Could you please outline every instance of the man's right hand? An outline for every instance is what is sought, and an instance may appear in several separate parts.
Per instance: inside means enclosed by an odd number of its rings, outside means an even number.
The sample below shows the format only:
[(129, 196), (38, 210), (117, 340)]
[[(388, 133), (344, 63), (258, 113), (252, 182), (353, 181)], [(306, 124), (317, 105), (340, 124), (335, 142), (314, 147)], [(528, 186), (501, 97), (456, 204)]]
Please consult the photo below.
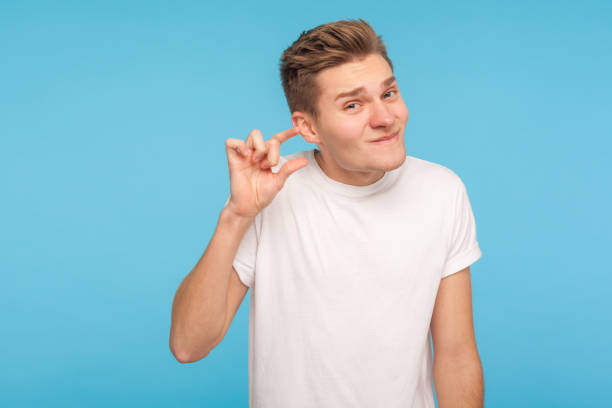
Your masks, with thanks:
[(306, 166), (309, 162), (304, 158), (298, 158), (287, 161), (276, 174), (270, 169), (277, 165), (280, 158), (280, 144), (299, 133), (295, 127), (276, 134), (265, 143), (260, 131), (256, 129), (252, 130), (245, 141), (231, 138), (226, 140), (226, 150), (230, 175), (230, 198), (225, 208), (238, 216), (253, 218), (270, 203), (283, 186), (288, 177), (294, 172)]

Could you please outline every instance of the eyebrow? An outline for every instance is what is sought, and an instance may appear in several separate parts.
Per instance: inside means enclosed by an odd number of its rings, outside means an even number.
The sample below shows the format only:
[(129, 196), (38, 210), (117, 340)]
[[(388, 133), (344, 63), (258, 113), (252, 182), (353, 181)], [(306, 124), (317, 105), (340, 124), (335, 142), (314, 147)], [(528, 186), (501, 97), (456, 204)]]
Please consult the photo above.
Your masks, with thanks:
[[(346, 92), (343, 92), (339, 94), (335, 97), (335, 101), (341, 98), (348, 97), (352, 97), (357, 95), (365, 91), (365, 88), (362, 86)], [(390, 85), (396, 81), (396, 77), (392, 76), (383, 81), (383, 87), (386, 87)]]

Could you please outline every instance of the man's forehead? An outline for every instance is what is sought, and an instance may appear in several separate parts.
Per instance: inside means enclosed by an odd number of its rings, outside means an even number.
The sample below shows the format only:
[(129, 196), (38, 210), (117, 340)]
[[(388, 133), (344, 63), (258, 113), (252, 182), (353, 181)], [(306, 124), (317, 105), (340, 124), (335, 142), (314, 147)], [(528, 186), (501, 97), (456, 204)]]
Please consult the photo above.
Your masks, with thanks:
[[(344, 97), (356, 96), (356, 95), (367, 92), (365, 86), (360, 86), (349, 90), (344, 90), (339, 92), (334, 96), (334, 100), (340, 99)], [(395, 82), (396, 79), (393, 75), (382, 81), (381, 86), (384, 88), (389, 86)]]
[(331, 68), (321, 71), (317, 76), (317, 81), (321, 94), (334, 100), (347, 94), (352, 95), (367, 91), (368, 86), (376, 88), (390, 86), (395, 80), (392, 71), (387, 62), (380, 55), (372, 55), (363, 60), (359, 61), (350, 62)]

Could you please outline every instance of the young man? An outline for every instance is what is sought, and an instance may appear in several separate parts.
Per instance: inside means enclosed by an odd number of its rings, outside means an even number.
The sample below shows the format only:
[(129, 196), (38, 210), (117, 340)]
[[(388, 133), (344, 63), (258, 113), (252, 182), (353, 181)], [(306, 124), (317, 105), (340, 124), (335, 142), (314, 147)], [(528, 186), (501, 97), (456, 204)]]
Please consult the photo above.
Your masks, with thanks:
[[(383, 43), (365, 20), (332, 22), (303, 33), (282, 55), (281, 75), (294, 126), (265, 141), (258, 130), (253, 130), (245, 140), (227, 139), (226, 150), (230, 175), (230, 196), (219, 217), (217, 228), (202, 258), (178, 288), (173, 306), (170, 348), (180, 363), (201, 360), (222, 340), (246, 292), (251, 287), (249, 331), (249, 405), (256, 408), (315, 407), (434, 407), (433, 381), (440, 407), (481, 407), (483, 403), (483, 377), (473, 330), (469, 265), (481, 257), (474, 220), (465, 186), (456, 174), (441, 165), (405, 155), (404, 134), (408, 114)], [(280, 157), (279, 144), (298, 134), (319, 148)], [(433, 340), (435, 360), (430, 345), (430, 334)]]

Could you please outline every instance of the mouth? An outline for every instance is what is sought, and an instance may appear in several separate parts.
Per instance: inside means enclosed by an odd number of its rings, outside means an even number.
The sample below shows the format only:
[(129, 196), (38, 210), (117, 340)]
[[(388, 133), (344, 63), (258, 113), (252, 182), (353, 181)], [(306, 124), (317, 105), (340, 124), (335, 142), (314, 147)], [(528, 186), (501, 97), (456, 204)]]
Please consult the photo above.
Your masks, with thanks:
[(384, 144), (391, 143), (396, 140), (399, 134), (399, 129), (393, 133), (379, 138), (371, 141), (369, 142), (379, 144)]

